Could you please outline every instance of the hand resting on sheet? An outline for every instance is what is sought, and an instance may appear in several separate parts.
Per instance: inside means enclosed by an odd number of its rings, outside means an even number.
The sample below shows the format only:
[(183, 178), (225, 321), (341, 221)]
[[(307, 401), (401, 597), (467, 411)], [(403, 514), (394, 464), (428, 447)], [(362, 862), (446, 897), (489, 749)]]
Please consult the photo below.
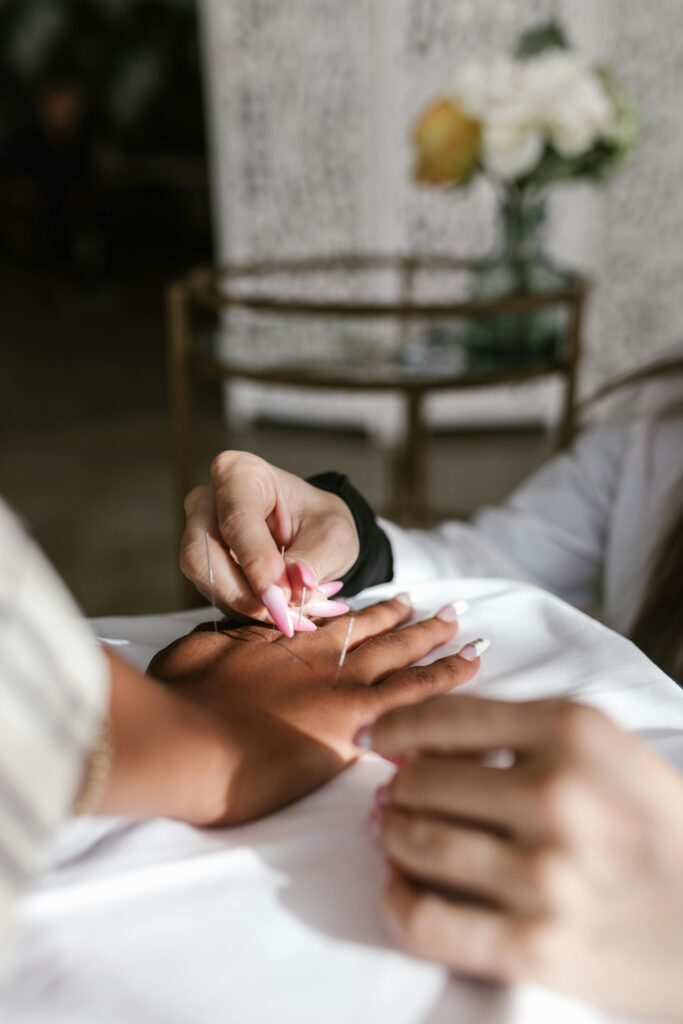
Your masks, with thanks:
[(316, 632), (288, 639), (276, 630), (258, 625), (230, 629), (230, 623), (221, 624), (219, 631), (200, 629), (175, 642), (154, 657), (147, 672), (172, 687), (175, 694), (207, 711), (220, 728), (229, 756), (223, 797), (212, 819), (201, 824), (237, 824), (271, 812), (328, 781), (360, 756), (352, 740), (359, 727), (383, 712), (443, 693), (473, 678), (480, 663), (453, 654), (427, 666), (410, 666), (453, 638), (458, 628), (454, 607), (449, 605), (431, 619), (397, 630), (412, 618), (407, 598), (394, 598), (357, 613), (346, 660), (341, 670), (338, 663), (349, 617), (322, 622)]

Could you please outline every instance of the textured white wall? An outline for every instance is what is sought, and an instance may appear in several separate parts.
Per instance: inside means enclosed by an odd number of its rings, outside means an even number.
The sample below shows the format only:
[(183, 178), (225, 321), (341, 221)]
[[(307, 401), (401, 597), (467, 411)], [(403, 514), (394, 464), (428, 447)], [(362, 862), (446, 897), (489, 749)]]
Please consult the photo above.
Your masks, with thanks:
[(409, 126), (426, 98), (448, 86), (459, 61), (481, 51), (509, 48), (522, 29), (552, 15), (560, 15), (578, 43), (591, 54), (614, 62), (622, 80), (644, 107), (648, 139), (630, 166), (603, 192), (584, 187), (561, 189), (553, 198), (551, 247), (560, 259), (590, 271), (598, 284), (590, 312), (585, 383), (588, 387), (669, 347), (683, 332), (683, 0), (393, 0), (202, 0), (216, 212), (221, 258), (302, 254), (339, 249), (436, 250), (470, 253), (484, 251), (493, 238), (493, 197), (485, 183), (451, 197), (414, 188), (410, 182)]

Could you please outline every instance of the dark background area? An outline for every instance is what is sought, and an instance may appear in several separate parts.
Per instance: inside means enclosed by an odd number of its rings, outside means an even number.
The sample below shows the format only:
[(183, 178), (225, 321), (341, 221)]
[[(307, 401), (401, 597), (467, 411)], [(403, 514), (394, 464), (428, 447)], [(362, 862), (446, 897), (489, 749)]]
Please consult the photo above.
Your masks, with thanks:
[(4, 0), (0, 14), (0, 493), (22, 514), (90, 614), (177, 605), (173, 564), (175, 541), (171, 504), (163, 303), (164, 286), (191, 265), (210, 261), (212, 251), (196, 8), (190, 0), (129, 2), (97, 0)]

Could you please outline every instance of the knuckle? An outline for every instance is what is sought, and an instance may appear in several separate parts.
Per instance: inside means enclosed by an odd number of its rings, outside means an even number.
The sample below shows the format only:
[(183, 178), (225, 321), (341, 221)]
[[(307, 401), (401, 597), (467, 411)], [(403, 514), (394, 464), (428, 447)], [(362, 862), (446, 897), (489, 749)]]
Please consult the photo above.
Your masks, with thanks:
[(443, 831), (435, 823), (424, 818), (415, 818), (408, 822), (405, 829), (405, 840), (408, 846), (417, 853), (428, 851), (437, 856), (444, 851), (448, 844), (444, 839)]
[(546, 909), (556, 908), (560, 901), (565, 887), (566, 877), (565, 865), (560, 855), (554, 850), (542, 849), (531, 854), (528, 860), (526, 874), (531, 889), (540, 905)]
[(556, 767), (547, 772), (533, 784), (531, 796), (535, 815), (545, 829), (551, 832), (564, 834), (571, 827), (575, 817), (576, 806), (581, 797), (581, 787), (571, 771), (565, 767)]
[(219, 478), (230, 472), (237, 462), (242, 458), (248, 457), (245, 453), (233, 450), (227, 450), (219, 453), (211, 460), (210, 467), (211, 479)]
[(424, 666), (415, 666), (413, 670), (413, 676), (423, 689), (435, 689), (437, 681), (437, 671), (429, 664)]
[(414, 899), (405, 913), (402, 923), (403, 934), (406, 942), (411, 948), (418, 950), (429, 946), (432, 934), (431, 898), (426, 896), (421, 896)]
[(572, 751), (582, 751), (602, 742), (605, 731), (608, 726), (608, 719), (598, 710), (583, 704), (568, 702), (562, 702), (557, 705), (555, 712), (555, 731), (557, 739), (563, 748)]
[(505, 976), (504, 980), (511, 982), (523, 978), (541, 980), (547, 976), (551, 957), (551, 935), (547, 923), (537, 919), (520, 919), (509, 926), (503, 947), (499, 953)]

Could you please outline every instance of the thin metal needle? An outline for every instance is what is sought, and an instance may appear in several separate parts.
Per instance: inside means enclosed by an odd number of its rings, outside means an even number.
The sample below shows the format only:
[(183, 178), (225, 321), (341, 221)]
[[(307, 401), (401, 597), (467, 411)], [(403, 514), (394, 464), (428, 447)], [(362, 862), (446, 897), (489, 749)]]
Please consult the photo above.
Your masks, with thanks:
[(208, 532), (205, 531), (205, 540), (207, 563), (212, 607), (214, 614), (214, 631), (217, 636), (218, 633), (218, 612), (215, 601), (215, 585)]
[(337, 682), (346, 657), (350, 642), (351, 636), (355, 622), (355, 616), (351, 616), (348, 623), (339, 659), (335, 682)]

